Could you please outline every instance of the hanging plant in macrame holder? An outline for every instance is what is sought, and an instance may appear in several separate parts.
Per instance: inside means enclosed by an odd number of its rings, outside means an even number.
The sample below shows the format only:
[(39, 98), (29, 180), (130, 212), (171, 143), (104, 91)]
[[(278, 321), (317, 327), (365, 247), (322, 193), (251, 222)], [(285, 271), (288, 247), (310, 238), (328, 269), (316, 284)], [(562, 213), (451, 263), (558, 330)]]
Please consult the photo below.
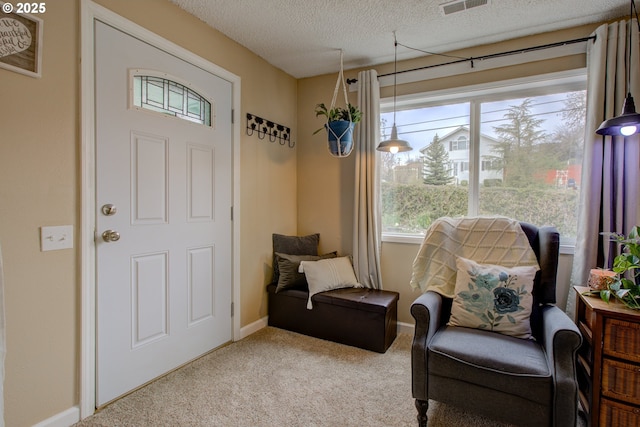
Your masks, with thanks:
[[(314, 134), (325, 128), (327, 132), (328, 138), (327, 142), (329, 151), (334, 157), (346, 157), (353, 151), (353, 135), (355, 124), (359, 122), (361, 118), (361, 113), (358, 108), (348, 102), (346, 86), (343, 70), (343, 54), (341, 50), (340, 65), (340, 69), (330, 108), (327, 108), (324, 103), (316, 105), (316, 117), (322, 115), (326, 116), (327, 122), (324, 127), (317, 130)], [(346, 108), (336, 107), (337, 96), (341, 85), (343, 90), (345, 104)]]

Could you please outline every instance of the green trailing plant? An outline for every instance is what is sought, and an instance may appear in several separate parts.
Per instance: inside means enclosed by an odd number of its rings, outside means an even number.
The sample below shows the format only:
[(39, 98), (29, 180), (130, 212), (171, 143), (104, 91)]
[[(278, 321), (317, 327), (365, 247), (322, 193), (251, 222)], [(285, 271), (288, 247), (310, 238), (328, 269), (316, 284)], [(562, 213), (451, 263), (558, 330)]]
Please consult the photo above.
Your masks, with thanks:
[[(316, 117), (320, 116), (324, 116), (327, 118), (327, 122), (343, 120), (343, 121), (347, 121), (351, 120), (352, 123), (357, 123), (362, 119), (362, 114), (358, 107), (349, 103), (346, 108), (338, 107), (328, 109), (324, 103), (316, 104), (315, 114), (316, 112)], [(314, 135), (324, 129), (324, 126), (314, 131)]]
[(602, 300), (608, 303), (612, 299), (618, 300), (627, 307), (636, 310), (640, 310), (640, 226), (635, 226), (630, 232), (628, 236), (616, 233), (602, 233), (608, 235), (611, 240), (621, 244), (621, 253), (614, 258), (612, 270), (616, 274), (612, 282), (608, 284), (606, 289), (589, 291), (589, 294), (599, 295)]

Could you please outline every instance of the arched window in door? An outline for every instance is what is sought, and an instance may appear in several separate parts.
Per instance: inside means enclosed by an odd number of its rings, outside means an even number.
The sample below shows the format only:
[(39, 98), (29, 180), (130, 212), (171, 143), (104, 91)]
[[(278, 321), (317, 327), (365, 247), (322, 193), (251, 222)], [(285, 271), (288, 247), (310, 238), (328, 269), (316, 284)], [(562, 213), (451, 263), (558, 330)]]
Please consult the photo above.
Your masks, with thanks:
[(193, 89), (170, 78), (166, 75), (143, 74), (139, 71), (132, 75), (132, 106), (168, 115), (212, 127), (212, 103)]

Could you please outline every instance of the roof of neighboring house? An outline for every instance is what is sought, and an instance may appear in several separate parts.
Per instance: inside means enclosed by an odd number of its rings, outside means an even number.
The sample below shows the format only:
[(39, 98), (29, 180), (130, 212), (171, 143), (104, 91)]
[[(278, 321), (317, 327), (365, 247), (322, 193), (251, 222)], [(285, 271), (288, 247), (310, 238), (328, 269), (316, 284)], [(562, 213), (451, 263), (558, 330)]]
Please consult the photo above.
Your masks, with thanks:
[[(441, 137), (439, 136), (440, 142), (444, 142), (454, 138), (456, 136), (463, 133), (468, 136), (470, 132), (468, 126), (460, 126)], [(499, 142), (497, 139), (482, 133), (480, 133), (481, 141), (486, 141), (495, 143)], [(423, 155), (427, 148), (431, 143), (430, 141), (429, 143), (419, 150)]]

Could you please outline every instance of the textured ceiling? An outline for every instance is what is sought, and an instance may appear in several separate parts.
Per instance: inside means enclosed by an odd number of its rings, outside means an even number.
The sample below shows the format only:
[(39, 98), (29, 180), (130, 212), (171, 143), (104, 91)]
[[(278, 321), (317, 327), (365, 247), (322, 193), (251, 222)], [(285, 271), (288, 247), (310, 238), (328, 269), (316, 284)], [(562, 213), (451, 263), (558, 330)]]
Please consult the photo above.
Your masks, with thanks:
[[(444, 0), (170, 0), (177, 5), (244, 46), (270, 63), (297, 78), (308, 77), (339, 71), (339, 50), (343, 49), (345, 69), (369, 66), (393, 61), (393, 34), (395, 30), (399, 43), (426, 51), (439, 53), (484, 44), (628, 16), (631, 0), (490, 0), (489, 4), (444, 16), (440, 7)], [(407, 59), (425, 55), (399, 46), (398, 59)]]

